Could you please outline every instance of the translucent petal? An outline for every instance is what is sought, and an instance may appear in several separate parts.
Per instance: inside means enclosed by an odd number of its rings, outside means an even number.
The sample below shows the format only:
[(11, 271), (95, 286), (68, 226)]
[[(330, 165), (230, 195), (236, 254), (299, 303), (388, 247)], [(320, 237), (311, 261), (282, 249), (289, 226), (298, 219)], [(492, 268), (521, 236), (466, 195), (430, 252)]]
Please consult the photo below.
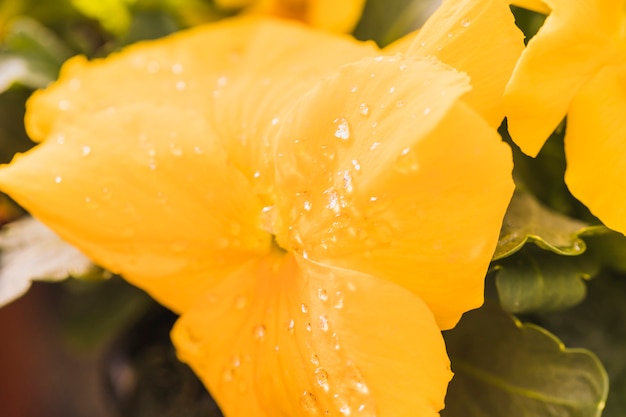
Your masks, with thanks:
[(282, 247), (289, 248), (316, 260), (364, 272), (399, 283), (421, 297), (431, 309), (442, 329), (452, 327), (463, 312), (482, 304), (484, 275), (494, 250), (503, 216), (513, 191), (511, 154), (509, 149), (483, 119), (459, 100), (468, 89), (467, 77), (435, 62), (389, 57), (368, 59), (343, 67), (337, 75), (330, 77), (300, 101), (280, 132), (277, 165), (278, 216), (277, 238)]
[(200, 112), (189, 109), (144, 103), (74, 115), (71, 125), (56, 124), (44, 143), (0, 170), (0, 187), (30, 212), (101, 265), (123, 275), (129, 280), (149, 292), (162, 303), (178, 311), (184, 311), (200, 291), (214, 284), (223, 274), (268, 251), (271, 237), (259, 227), (262, 206), (244, 175), (232, 166), (215, 138), (214, 132)]
[(181, 317), (174, 328), (173, 337), (180, 358), (189, 364), (205, 383), (227, 416), (313, 416), (317, 415), (398, 417), (411, 416), (438, 416), (451, 374), (443, 340), (431, 313), (418, 297), (394, 284), (365, 274), (316, 264), (298, 256), (274, 254), (230, 276)]
[(624, 66), (607, 68), (601, 71), (580, 89), (572, 104), (568, 119), (565, 142), (567, 165), (565, 180), (572, 193), (609, 227), (626, 234), (626, 196), (623, 192), (626, 188), (626, 145), (624, 141), (626, 134), (626, 121), (623, 116), (626, 111), (626, 77), (624, 76), (626, 68)]
[(535, 157), (545, 141), (565, 116), (573, 99), (579, 88), (605, 64), (620, 55), (617, 37), (623, 13), (623, 2), (605, 0), (589, 2), (582, 0), (573, 1), (551, 0), (546, 2), (552, 11), (537, 35), (530, 40), (514, 71), (505, 93), (505, 104), (509, 130), (513, 139), (525, 153)]
[(514, 19), (507, 3), (501, 0), (476, 1), (472, 0), (447, 0), (437, 9), (420, 30), (407, 52), (411, 56), (435, 56), (445, 63), (471, 76), (472, 90), (463, 100), (481, 114), (494, 127), (499, 126), (504, 116), (503, 96), (505, 87), (513, 69), (524, 47), (522, 32), (515, 26)]

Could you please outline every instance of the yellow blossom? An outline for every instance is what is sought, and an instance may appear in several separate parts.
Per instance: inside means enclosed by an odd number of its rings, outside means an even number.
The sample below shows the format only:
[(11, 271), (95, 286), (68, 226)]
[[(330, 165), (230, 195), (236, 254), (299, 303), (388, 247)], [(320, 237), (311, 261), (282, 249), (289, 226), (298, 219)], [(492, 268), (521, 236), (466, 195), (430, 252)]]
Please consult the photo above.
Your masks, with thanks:
[[(470, 77), (449, 67), (462, 57), (447, 50), (460, 47), (464, 36), (473, 41), (471, 25), (451, 21), (452, 11), (474, 2), (449, 0), (432, 18), (441, 20), (419, 35), (436, 45), (446, 65), (405, 40), (397, 49), (379, 51), (376, 46), (279, 20), (252, 17), (232, 19), (136, 45), (106, 59), (91, 61), (76, 57), (64, 66), (59, 81), (30, 98), (26, 121), (30, 136), (43, 143), (0, 170), (0, 188), (99, 264), (123, 276), (181, 315), (172, 335), (180, 357), (201, 377), (227, 416), (376, 415), (394, 417), (439, 415), (451, 373), (440, 330), (453, 327), (462, 313), (482, 303), (484, 277), (512, 191), (510, 151), (482, 115), (486, 111), (469, 98)], [(512, 58), (501, 67), (471, 65), (478, 85), (511, 69), (516, 57), (499, 49), (510, 44), (497, 42), (493, 54)], [(471, 21), (477, 26), (494, 22), (487, 11)], [(503, 91), (492, 85), (482, 91), (499, 101)], [(504, 3), (487, 2), (492, 13), (500, 13)], [(516, 37), (505, 22), (495, 28)], [(458, 41), (446, 43), (451, 26)]]
[(220, 7), (228, 9), (243, 8), (246, 12), (269, 14), (279, 17), (300, 20), (318, 28), (340, 33), (346, 33), (352, 31), (360, 19), (366, 0), (343, 0), (339, 1), (331, 0), (216, 0), (216, 4)]
[(622, 0), (544, 0), (552, 11), (536, 36), (532, 38), (518, 63), (507, 88), (505, 100), (510, 133), (513, 139), (525, 153), (535, 157), (550, 134), (567, 114), (567, 126), (565, 138), (565, 150), (567, 165), (565, 180), (571, 192), (608, 226), (622, 232), (626, 232), (626, 219), (624, 215), (626, 178), (623, 174), (626, 162), (623, 156), (625, 152), (623, 139), (626, 135), (626, 124), (623, 117), (626, 101), (623, 87), (626, 74), (626, 6)]

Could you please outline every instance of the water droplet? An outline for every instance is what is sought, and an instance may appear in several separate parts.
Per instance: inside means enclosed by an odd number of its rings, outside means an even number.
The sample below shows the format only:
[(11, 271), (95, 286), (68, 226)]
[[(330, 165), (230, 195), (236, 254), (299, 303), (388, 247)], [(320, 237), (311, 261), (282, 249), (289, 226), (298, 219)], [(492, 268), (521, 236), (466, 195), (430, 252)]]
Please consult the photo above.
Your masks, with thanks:
[(306, 211), (310, 211), (312, 208), (312, 202), (309, 200), (305, 200), (303, 203), (303, 209)]
[(356, 171), (360, 171), (361, 170), (361, 166), (358, 160), (354, 159), (351, 162), (353, 166)]
[(343, 308), (344, 302), (344, 297), (343, 293), (338, 291), (338, 292), (335, 293), (334, 306), (335, 309), (339, 309)]
[(327, 317), (324, 315), (320, 315), (319, 318), (319, 327), (321, 331), (326, 332), (329, 330), (329, 326)]
[(398, 171), (402, 173), (407, 174), (417, 171), (419, 167), (418, 159), (416, 153), (410, 148), (405, 148), (401, 153), (400, 157), (396, 160), (395, 167)]
[(399, 66), (400, 71), (404, 71), (407, 67), (407, 65), (403, 63)]
[(347, 286), (348, 288), (351, 292), (355, 292), (357, 289), (356, 285), (352, 282), (347, 282)]
[(183, 68), (182, 64), (178, 63), (176, 63), (172, 65), (171, 70), (174, 74), (181, 74), (183, 70)]
[(70, 89), (71, 90), (75, 91), (79, 89), (81, 85), (81, 80), (76, 78), (74, 78), (69, 81), (68, 85)]
[(56, 142), (61, 145), (65, 143), (65, 136), (63, 134), (59, 134), (56, 139)]
[(235, 307), (236, 308), (240, 310), (243, 309), (247, 306), (248, 302), (248, 300), (246, 296), (244, 295), (237, 295), (239, 296), (235, 297), (234, 303)]
[(323, 288), (319, 288), (317, 291), (318, 298), (322, 301), (327, 301), (328, 299), (328, 294), (327, 290)]
[(323, 193), (327, 195), (328, 202), (326, 207), (331, 210), (335, 211), (335, 212), (339, 211), (340, 207), (339, 206), (339, 196), (337, 192), (334, 188), (329, 188)]
[(231, 358), (231, 359), (230, 363), (233, 368), (238, 368), (241, 364), (241, 359), (239, 355), (233, 355)]
[(349, 406), (348, 405), (344, 405), (340, 407), (339, 412), (345, 416), (349, 416), (351, 414), (351, 410)]
[(369, 108), (367, 104), (365, 103), (361, 103), (359, 106), (359, 113), (364, 116), (367, 116), (369, 113)]
[(350, 127), (347, 120), (342, 117), (334, 120), (333, 122), (336, 128), (334, 135), (335, 137), (340, 139), (346, 141), (350, 139)]
[(66, 111), (70, 109), (71, 105), (69, 100), (60, 100), (58, 104), (58, 108), (62, 111)]
[(170, 151), (173, 156), (179, 157), (183, 155), (183, 150), (175, 144), (173, 143), (172, 143), (168, 146), (170, 147)]
[(233, 380), (234, 376), (234, 371), (232, 368), (228, 367), (223, 371), (222, 377), (225, 382), (230, 382)]
[(319, 359), (318, 355), (314, 354), (312, 354), (310, 360), (310, 361), (313, 365), (318, 366), (319, 364)]
[(448, 32), (447, 35), (448, 38), (452, 38), (454, 36), (452, 32)]
[(350, 90), (353, 93), (357, 91), (358, 90), (358, 86), (357, 85), (353, 85)]
[(404, 106), (405, 104), (403, 100), (398, 100), (396, 103), (396, 108), (400, 108)]
[(322, 368), (317, 368), (314, 372), (315, 377), (316, 381), (321, 388), (325, 391), (329, 391), (330, 386), (329, 388), (328, 376), (327, 372)]
[(87, 156), (91, 153), (91, 149), (90, 147), (85, 145), (81, 148), (81, 152), (83, 156)]
[(62, 180), (63, 180), (61, 176), (56, 176), (54, 180), (56, 184), (57, 183), (58, 184), (62, 182)]
[(304, 391), (301, 397), (300, 402), (301, 407), (307, 412), (317, 413), (317, 401), (316, 397), (313, 393), (308, 391)]
[(352, 177), (349, 171), (347, 170), (346, 169), (343, 173), (342, 177), (343, 183), (343, 188), (347, 191), (345, 192), (351, 193), (353, 190)]
[(274, 230), (275, 218), (276, 215), (273, 204), (272, 206), (266, 206), (262, 208), (260, 218), (260, 227), (265, 231), (273, 235)]
[(224, 87), (228, 82), (228, 77), (224, 76), (222, 76), (217, 79), (217, 86), (220, 87)]
[(461, 22), (461, 26), (466, 28), (470, 26), (471, 24), (471, 20), (467, 19), (462, 19)]
[(340, 350), (340, 346), (339, 339), (338, 335), (335, 333), (334, 332), (332, 336), (333, 338), (333, 346), (334, 350)]
[(277, 117), (275, 117), (271, 120), (271, 124), (273, 125), (277, 125), (280, 121), (281, 120)]
[(266, 327), (263, 325), (257, 325), (252, 330), (254, 338), (258, 340), (262, 339), (265, 335)]
[(295, 328), (295, 321), (292, 319), (288, 322), (287, 329), (290, 334), (294, 334)]
[(393, 86), (389, 88), (388, 92), (391, 94), (395, 92), (395, 87)]
[(303, 314), (307, 314), (309, 310), (307, 305), (303, 303), (301, 305), (301, 310)]
[(147, 68), (148, 72), (153, 74), (159, 71), (160, 67), (160, 64), (156, 61), (152, 61), (148, 63)]
[(186, 87), (186, 83), (183, 81), (177, 81), (175, 85), (176, 90), (181, 91), (185, 89)]
[(423, 115), (425, 116), (431, 113), (431, 108), (428, 107), (423, 110)]
[(373, 142), (371, 146), (369, 148), (370, 150), (374, 150), (376, 149), (380, 146), (380, 142)]

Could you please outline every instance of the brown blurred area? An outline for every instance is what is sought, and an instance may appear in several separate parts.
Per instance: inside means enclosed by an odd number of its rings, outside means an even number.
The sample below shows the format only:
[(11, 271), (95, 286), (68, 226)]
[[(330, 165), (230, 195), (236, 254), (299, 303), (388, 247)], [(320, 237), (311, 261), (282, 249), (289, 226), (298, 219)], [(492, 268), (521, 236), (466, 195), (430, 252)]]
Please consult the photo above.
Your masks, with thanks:
[(86, 353), (74, 351), (62, 341), (59, 328), (59, 288), (53, 284), (35, 283), (29, 292), (23, 297), (0, 309), (0, 417), (114, 417), (112, 405), (107, 404), (100, 363), (101, 353)]

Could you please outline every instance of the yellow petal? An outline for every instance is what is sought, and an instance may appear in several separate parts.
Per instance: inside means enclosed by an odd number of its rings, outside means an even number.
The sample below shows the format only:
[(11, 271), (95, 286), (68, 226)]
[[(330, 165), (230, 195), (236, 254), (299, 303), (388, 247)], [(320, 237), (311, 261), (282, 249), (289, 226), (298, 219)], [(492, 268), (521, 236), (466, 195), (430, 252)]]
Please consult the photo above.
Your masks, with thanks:
[(524, 47), (522, 32), (515, 26), (514, 19), (507, 3), (501, 0), (476, 1), (472, 0), (446, 0), (434, 13), (420, 30), (406, 53), (415, 56), (435, 56), (448, 65), (465, 72), (471, 77), (472, 91), (463, 100), (482, 115), (494, 127), (499, 126), (504, 116), (503, 94), (510, 75)]
[(382, 417), (438, 416), (451, 374), (443, 340), (431, 313), (418, 297), (392, 283), (362, 273), (327, 267), (290, 254), (270, 256), (230, 276), (183, 315), (174, 328), (173, 337), (180, 358), (189, 364), (205, 383), (228, 417), (375, 415)]
[(505, 93), (505, 104), (509, 130), (513, 139), (525, 153), (535, 157), (545, 141), (565, 116), (573, 98), (581, 86), (598, 71), (600, 67), (619, 53), (615, 42), (623, 12), (623, 3), (614, 0), (578, 1), (551, 0), (546, 2), (552, 11), (537, 35), (530, 40), (514, 71)]
[(467, 77), (435, 62), (388, 57), (368, 59), (343, 67), (337, 75), (330, 77), (300, 101), (280, 132), (277, 168), (279, 223), (277, 238), (282, 246), (306, 254), (312, 259), (375, 275), (401, 284), (421, 297), (431, 309), (442, 329), (454, 326), (462, 313), (482, 304), (484, 276), (495, 247), (504, 213), (513, 190), (511, 153), (509, 149), (483, 119), (459, 100), (468, 89)]
[(604, 69), (589, 82), (582, 87), (573, 101), (568, 118), (565, 142), (567, 165), (565, 180), (573, 195), (582, 201), (605, 225), (626, 234), (626, 198), (624, 192), (626, 188), (626, 145), (624, 141), (626, 134), (626, 121), (623, 116), (626, 110), (625, 66)]
[(44, 143), (0, 170), (0, 188), (42, 221), (101, 265), (123, 275), (129, 280), (152, 294), (158, 300), (176, 311), (184, 311), (201, 292), (215, 283), (224, 274), (269, 250), (271, 237), (258, 227), (261, 204), (244, 175), (233, 167), (201, 112), (167, 105), (143, 103), (74, 115), (72, 125), (56, 124)]
[(138, 102), (161, 103), (166, 102), (173, 107), (201, 109), (216, 129), (217, 136), (234, 164), (253, 182), (257, 194), (271, 193), (274, 131), (281, 120), (281, 111), (311, 87), (318, 78), (333, 71), (338, 65), (377, 53), (374, 43), (357, 42), (352, 38), (313, 30), (298, 23), (266, 18), (245, 17), (233, 19), (183, 32), (154, 42), (140, 43), (106, 59), (88, 63), (81, 57), (73, 59), (63, 69), (60, 81), (44, 91), (38, 93), (28, 102), (27, 125), (30, 135), (37, 140), (45, 138), (53, 123), (70, 123), (76, 114)]

